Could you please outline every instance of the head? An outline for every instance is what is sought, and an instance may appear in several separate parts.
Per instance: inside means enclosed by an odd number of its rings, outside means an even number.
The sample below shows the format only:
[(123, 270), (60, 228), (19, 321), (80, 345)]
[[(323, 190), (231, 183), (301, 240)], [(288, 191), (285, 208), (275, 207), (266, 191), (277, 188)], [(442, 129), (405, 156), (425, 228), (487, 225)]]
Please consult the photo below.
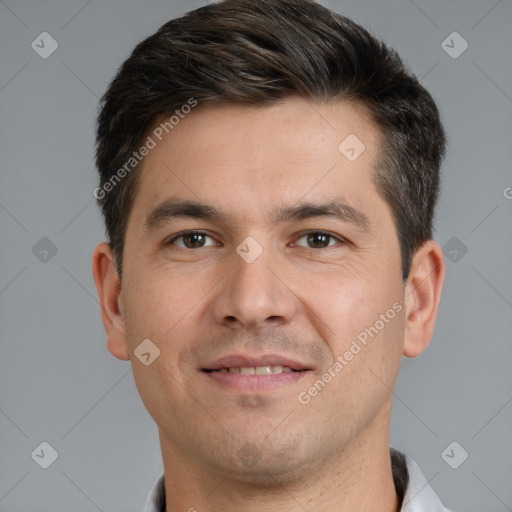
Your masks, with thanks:
[[(309, 0), (229, 0), (211, 4), (163, 25), (156, 33), (138, 45), (120, 69), (103, 98), (97, 128), (97, 163), (101, 184), (95, 192), (105, 219), (108, 241), (95, 252), (94, 269), (112, 354), (133, 361), (135, 378), (145, 404), (159, 426), (166, 445), (175, 457), (186, 457), (224, 470), (263, 475), (281, 463), (283, 475), (293, 474), (307, 463), (339, 453), (366, 432), (385, 437), (391, 406), (391, 394), (402, 354), (414, 356), (424, 351), (432, 334), (445, 272), (440, 247), (431, 238), (445, 138), (435, 102), (415, 77), (409, 74), (397, 54), (357, 24)], [(238, 381), (236, 392), (224, 382), (220, 366), (266, 366), (271, 359), (287, 359), (294, 370), (285, 386), (255, 388)], [(144, 338), (161, 353), (148, 367), (133, 356)], [(290, 410), (293, 428), (269, 436)], [(247, 445), (254, 451), (249, 466), (243, 451)]]
[(433, 223), (439, 188), (439, 171), (445, 148), (445, 136), (436, 106), (430, 94), (405, 68), (399, 56), (356, 23), (309, 0), (295, 0), (254, 2), (243, 0), (211, 4), (165, 24), (159, 31), (138, 45), (119, 71), (103, 98), (98, 122), (96, 161), (100, 176), (100, 186), (96, 192), (120, 276), (122, 276), (124, 243), (129, 216), (137, 191), (139, 159), (131, 160), (158, 124), (157, 120), (165, 118), (167, 125), (157, 133), (164, 135), (175, 129), (177, 116), (191, 105), (212, 105), (226, 102), (251, 106), (269, 105), (289, 96), (298, 95), (320, 102), (351, 102), (364, 106), (383, 136), (379, 156), (372, 179), (379, 193), (391, 208), (400, 243), (403, 278), (407, 278), (414, 251), (425, 241), (432, 238)]

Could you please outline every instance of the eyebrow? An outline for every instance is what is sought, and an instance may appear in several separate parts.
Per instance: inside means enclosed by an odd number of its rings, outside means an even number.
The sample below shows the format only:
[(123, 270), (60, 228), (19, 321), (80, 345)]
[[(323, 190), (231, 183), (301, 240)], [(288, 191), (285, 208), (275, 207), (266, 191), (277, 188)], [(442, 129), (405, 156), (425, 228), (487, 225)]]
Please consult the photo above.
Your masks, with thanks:
[(283, 207), (278, 210), (274, 216), (274, 222), (276, 223), (297, 220), (304, 220), (319, 217), (328, 217), (353, 225), (362, 231), (366, 232), (370, 232), (370, 222), (367, 216), (361, 211), (340, 200), (336, 200), (326, 203), (319, 204), (313, 203), (302, 203), (289, 207)]
[[(305, 202), (287, 207), (283, 206), (277, 208), (270, 217), (274, 225), (283, 222), (288, 222), (296, 220), (306, 220), (311, 218), (324, 217), (332, 218), (352, 225), (364, 232), (370, 232), (370, 221), (364, 213), (341, 200), (335, 200), (327, 203), (317, 203)], [(227, 223), (229, 216), (213, 206), (195, 201), (174, 199), (168, 199), (157, 205), (146, 218), (144, 224), (144, 230), (149, 234), (163, 225), (170, 220), (176, 218), (189, 218)]]

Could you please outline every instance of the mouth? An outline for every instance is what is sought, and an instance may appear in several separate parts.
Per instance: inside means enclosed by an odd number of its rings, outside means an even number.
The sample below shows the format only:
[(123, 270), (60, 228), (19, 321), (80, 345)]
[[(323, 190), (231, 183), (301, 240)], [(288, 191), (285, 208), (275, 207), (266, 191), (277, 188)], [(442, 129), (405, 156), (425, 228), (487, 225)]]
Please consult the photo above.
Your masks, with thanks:
[(299, 372), (308, 370), (295, 370), (287, 366), (277, 365), (267, 365), (263, 366), (242, 366), (226, 367), (222, 367), (218, 369), (204, 369), (205, 372), (232, 373), (243, 375), (276, 375), (284, 373)]
[(248, 392), (259, 392), (273, 390), (297, 382), (312, 369), (303, 364), (278, 355), (260, 357), (230, 356), (219, 359), (200, 370), (212, 381), (231, 391)]

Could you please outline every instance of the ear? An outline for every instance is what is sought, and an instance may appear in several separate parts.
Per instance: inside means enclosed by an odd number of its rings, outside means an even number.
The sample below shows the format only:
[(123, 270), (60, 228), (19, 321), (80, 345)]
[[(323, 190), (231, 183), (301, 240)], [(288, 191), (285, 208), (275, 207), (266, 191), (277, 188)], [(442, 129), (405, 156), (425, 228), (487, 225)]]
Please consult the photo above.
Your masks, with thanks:
[(104, 242), (97, 245), (93, 255), (92, 268), (98, 294), (100, 301), (103, 322), (107, 336), (107, 347), (111, 354), (120, 359), (125, 360), (130, 359), (125, 329), (125, 324), (122, 309), (120, 302), (121, 283), (116, 269), (114, 257), (109, 244)]
[(415, 252), (405, 290), (406, 320), (403, 354), (407, 357), (415, 357), (421, 354), (428, 346), (432, 337), (444, 283), (446, 268), (442, 250), (438, 243), (433, 240), (428, 240)]

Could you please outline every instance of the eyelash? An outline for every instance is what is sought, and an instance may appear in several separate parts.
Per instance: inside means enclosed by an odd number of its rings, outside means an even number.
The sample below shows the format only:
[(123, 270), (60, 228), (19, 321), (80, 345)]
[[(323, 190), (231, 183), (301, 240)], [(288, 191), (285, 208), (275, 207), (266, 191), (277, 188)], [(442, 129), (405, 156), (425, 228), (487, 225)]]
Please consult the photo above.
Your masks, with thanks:
[[(297, 239), (298, 240), (313, 234), (319, 235), (323, 235), (327, 237), (331, 240), (333, 239), (342, 245), (348, 242), (343, 238), (326, 231), (318, 230), (313, 230), (302, 233)], [(188, 230), (190, 231), (184, 231), (179, 233), (164, 243), (165, 246), (174, 245), (176, 241), (188, 235), (193, 235), (195, 234), (204, 236), (214, 240), (213, 237), (202, 231)], [(332, 247), (332, 245), (328, 245), (327, 247), (318, 248), (303, 246), (298, 246), (306, 249), (317, 250), (322, 249), (326, 249)], [(184, 249), (195, 250), (192, 248), (177, 246)], [(199, 247), (198, 250), (205, 247)], [(294, 241), (294, 246), (296, 243)]]
[[(322, 235), (329, 238), (331, 240), (336, 240), (339, 244), (344, 245), (347, 241), (343, 238), (339, 236), (333, 234), (327, 231), (319, 230), (312, 230), (301, 234), (297, 240), (299, 240), (310, 235)], [(329, 244), (327, 247), (317, 248), (305, 246), (298, 246), (307, 249), (315, 250), (323, 249), (327, 249), (334, 246)]]
[[(181, 232), (174, 236), (170, 239), (165, 242), (164, 243), (165, 246), (172, 245), (178, 240), (188, 235), (193, 235), (195, 234), (204, 236), (212, 239), (213, 241), (213, 237), (202, 231), (188, 230), (190, 231), (185, 231)], [(193, 250), (185, 247), (181, 247), (189, 250)]]

